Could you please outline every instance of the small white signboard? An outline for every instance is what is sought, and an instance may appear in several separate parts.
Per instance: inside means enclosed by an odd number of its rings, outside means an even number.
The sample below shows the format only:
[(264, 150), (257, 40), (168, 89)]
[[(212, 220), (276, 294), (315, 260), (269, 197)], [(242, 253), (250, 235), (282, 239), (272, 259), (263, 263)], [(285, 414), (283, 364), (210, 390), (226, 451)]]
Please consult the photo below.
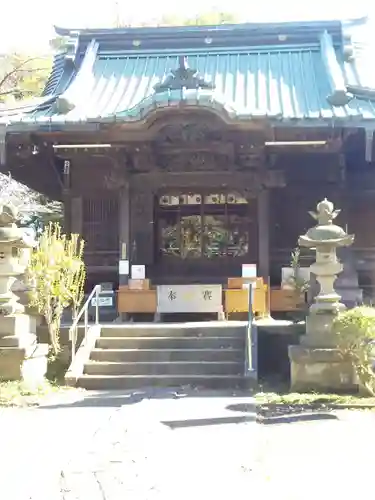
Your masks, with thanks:
[(129, 261), (127, 260), (120, 260), (119, 263), (119, 274), (122, 275), (129, 275)]
[(161, 285), (157, 287), (157, 313), (219, 313), (222, 309), (222, 285)]
[(243, 264), (242, 267), (242, 277), (245, 278), (256, 278), (257, 276), (257, 268), (256, 264)]
[[(112, 307), (113, 305), (113, 297), (109, 296), (102, 296), (104, 297), (99, 297), (98, 306), (101, 307)], [(91, 301), (91, 305), (92, 307), (96, 307), (96, 303), (97, 301), (95, 296)]]
[[(242, 267), (242, 278), (244, 278), (245, 282), (242, 288), (244, 289), (248, 289), (249, 287), (249, 283), (252, 283), (254, 289), (256, 287), (257, 269), (257, 265), (255, 264), (243, 264)], [(246, 280), (248, 280), (248, 283), (246, 283)]]
[(131, 268), (131, 279), (142, 280), (143, 280), (146, 278), (146, 274), (145, 265), (132, 265)]

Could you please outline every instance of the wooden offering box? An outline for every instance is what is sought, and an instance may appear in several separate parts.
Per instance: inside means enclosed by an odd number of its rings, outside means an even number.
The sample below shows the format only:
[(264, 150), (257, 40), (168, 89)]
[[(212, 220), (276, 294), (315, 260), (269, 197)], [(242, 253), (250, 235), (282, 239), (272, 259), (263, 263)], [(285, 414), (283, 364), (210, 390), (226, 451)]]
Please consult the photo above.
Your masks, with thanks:
[(118, 301), (117, 299), (119, 313), (155, 313), (157, 306), (157, 293), (155, 289), (151, 289), (147, 290), (130, 289), (126, 286), (121, 286), (118, 291)]
[(150, 288), (150, 280), (148, 279), (129, 279), (128, 284), (128, 288), (131, 290), (149, 290)]
[[(224, 291), (225, 300), (224, 307), (225, 312), (229, 314), (232, 313), (237, 313), (248, 312), (249, 308), (249, 302), (248, 289), (228, 289)], [(266, 297), (267, 287), (263, 285), (261, 288), (257, 288), (254, 290), (253, 301), (253, 313), (257, 315), (265, 315), (267, 312), (267, 302)]]
[(305, 296), (299, 296), (291, 290), (279, 289), (271, 289), (270, 298), (270, 307), (271, 311), (278, 312), (289, 312), (298, 310), (305, 302)]
[(240, 289), (244, 288), (245, 285), (250, 283), (251, 282), (256, 288), (260, 288), (264, 285), (263, 278), (259, 277), (255, 278), (249, 278), (237, 277), (235, 278), (228, 278), (228, 289)]

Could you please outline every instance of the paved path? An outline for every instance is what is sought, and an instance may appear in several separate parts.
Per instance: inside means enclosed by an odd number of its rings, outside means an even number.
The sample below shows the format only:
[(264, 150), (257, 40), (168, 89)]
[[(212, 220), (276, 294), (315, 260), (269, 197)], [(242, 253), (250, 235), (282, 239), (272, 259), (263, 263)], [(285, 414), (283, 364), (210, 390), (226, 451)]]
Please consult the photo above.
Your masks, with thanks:
[(72, 404), (68, 401), (38, 409), (19, 410), (13, 409), (0, 410), (0, 497), (9, 500), (123, 500), (183, 499), (202, 498), (228, 499), (238, 495), (249, 497), (260, 491), (263, 498), (277, 496), (278, 500), (340, 499), (353, 498), (353, 494), (369, 498), (372, 476), (372, 451), (374, 447), (375, 414), (344, 412), (337, 417), (316, 421), (274, 425), (255, 424), (255, 408), (251, 399), (240, 395), (205, 393), (176, 394), (171, 391), (157, 391), (148, 394), (88, 393), (84, 400)]
[(273, 498), (277, 496), (278, 500), (328, 500), (336, 499), (373, 498), (374, 484), (373, 457), (375, 446), (375, 414), (370, 412), (341, 411), (333, 415), (328, 414), (327, 419), (306, 421), (297, 423), (259, 426), (258, 435), (259, 448), (255, 461), (255, 472), (265, 498)]
[[(233, 482), (243, 491), (251, 485), (251, 471), (247, 466), (250, 456), (255, 453), (255, 410), (251, 398), (209, 393), (176, 394), (169, 391), (158, 391), (150, 395), (136, 394), (131, 397), (117, 393), (89, 394), (85, 400), (72, 405), (57, 405), (40, 409), (20, 410), (4, 410), (0, 419), (1, 430), (0, 499), (7, 491), (6, 500), (74, 500), (109, 500), (123, 498), (125, 493), (129, 499), (175, 498), (176, 494), (182, 499), (204, 494), (225, 498), (233, 492)], [(233, 411), (227, 406), (242, 404), (246, 411)], [(249, 447), (243, 447), (244, 437), (249, 443)], [(4, 431), (7, 427), (13, 429), (13, 434)], [(54, 454), (48, 449), (51, 442)], [(25, 479), (21, 473), (27, 472)]]

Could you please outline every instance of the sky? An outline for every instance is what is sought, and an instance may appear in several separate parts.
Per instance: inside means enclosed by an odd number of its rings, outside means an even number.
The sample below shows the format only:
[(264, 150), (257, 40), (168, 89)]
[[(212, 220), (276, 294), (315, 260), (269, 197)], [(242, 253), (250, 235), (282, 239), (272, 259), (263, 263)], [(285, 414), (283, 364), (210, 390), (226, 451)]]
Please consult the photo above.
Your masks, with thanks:
[(0, 18), (0, 53), (16, 50), (30, 53), (48, 51), (48, 42), (54, 35), (53, 25), (74, 28), (101, 27), (113, 27), (117, 12), (125, 23), (134, 23), (156, 19), (165, 14), (190, 17), (214, 9), (226, 12), (234, 12), (243, 22), (264, 22), (298, 20), (343, 19), (354, 18), (368, 15), (375, 20), (375, 0), (314, 0), (310, 1), (298, 0), (188, 0), (184, 2), (176, 0), (146, 0), (140, 1), (115, 0), (8, 0)]

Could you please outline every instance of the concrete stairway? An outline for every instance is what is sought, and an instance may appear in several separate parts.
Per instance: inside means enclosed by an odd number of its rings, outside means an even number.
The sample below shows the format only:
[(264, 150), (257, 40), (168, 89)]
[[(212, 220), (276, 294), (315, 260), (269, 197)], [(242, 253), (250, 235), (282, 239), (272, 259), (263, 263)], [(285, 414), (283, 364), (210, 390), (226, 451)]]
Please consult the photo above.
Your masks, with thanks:
[(128, 389), (152, 386), (195, 386), (212, 388), (237, 387), (243, 382), (246, 326), (244, 322), (203, 322), (205, 323), (123, 324), (115, 324), (101, 327), (101, 333), (92, 352), (89, 360), (85, 365), (83, 374), (78, 381), (78, 385), (87, 389)]

